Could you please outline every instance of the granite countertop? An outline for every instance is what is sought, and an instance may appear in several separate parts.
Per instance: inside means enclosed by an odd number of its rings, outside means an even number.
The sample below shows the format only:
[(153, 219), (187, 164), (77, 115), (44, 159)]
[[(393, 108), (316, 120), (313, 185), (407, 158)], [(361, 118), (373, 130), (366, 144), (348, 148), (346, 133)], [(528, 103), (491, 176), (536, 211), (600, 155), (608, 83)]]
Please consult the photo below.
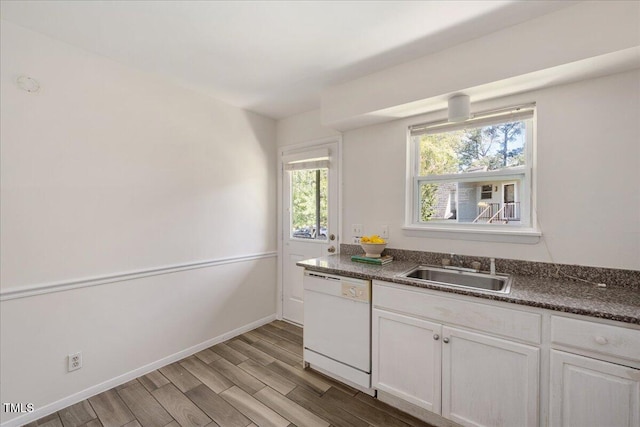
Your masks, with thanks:
[(448, 288), (397, 276), (419, 265), (415, 260), (397, 260), (382, 266), (353, 262), (349, 254), (337, 254), (298, 262), (297, 265), (309, 270), (363, 279), (379, 280), (412, 286), (500, 301), (583, 315), (635, 324), (640, 324), (640, 291), (634, 288), (611, 285), (605, 288), (574, 280), (511, 274), (512, 280), (511, 289), (508, 294), (494, 294), (468, 289)]

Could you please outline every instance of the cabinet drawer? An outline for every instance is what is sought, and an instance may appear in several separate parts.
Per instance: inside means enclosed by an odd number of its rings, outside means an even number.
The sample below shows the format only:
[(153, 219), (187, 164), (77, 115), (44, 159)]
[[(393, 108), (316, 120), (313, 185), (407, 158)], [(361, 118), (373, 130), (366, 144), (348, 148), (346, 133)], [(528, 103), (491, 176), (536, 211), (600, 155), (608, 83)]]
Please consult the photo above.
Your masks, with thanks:
[(467, 301), (443, 296), (437, 296), (409, 286), (398, 288), (386, 285), (382, 282), (374, 282), (373, 299), (373, 305), (377, 307), (407, 314), (435, 320), (449, 324), (462, 326), (501, 336), (518, 339), (528, 342), (540, 344), (541, 340), (541, 322), (542, 316), (538, 314)]
[(564, 345), (630, 360), (636, 362), (640, 362), (640, 330), (614, 326), (588, 321), (556, 316), (552, 316), (551, 323), (551, 339), (553, 344)]

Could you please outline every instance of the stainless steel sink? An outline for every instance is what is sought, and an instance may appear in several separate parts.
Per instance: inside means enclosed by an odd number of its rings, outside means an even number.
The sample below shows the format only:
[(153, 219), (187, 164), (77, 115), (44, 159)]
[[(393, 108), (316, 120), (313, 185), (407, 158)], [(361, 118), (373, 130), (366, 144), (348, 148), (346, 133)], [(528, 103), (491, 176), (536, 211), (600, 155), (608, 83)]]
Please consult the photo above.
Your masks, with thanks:
[(484, 292), (499, 293), (509, 293), (511, 282), (509, 275), (498, 274), (494, 275), (450, 269), (446, 269), (430, 266), (419, 266), (409, 271), (401, 274), (400, 277), (422, 281), (442, 286), (458, 288), (467, 288)]

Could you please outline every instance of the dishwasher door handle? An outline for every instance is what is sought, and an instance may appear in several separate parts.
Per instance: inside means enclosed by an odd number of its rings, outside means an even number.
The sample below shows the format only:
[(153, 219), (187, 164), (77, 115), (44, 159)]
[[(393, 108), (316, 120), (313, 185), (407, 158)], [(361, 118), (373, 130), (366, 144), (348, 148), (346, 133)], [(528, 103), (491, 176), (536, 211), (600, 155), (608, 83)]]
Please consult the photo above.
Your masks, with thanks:
[(341, 278), (337, 277), (322, 275), (323, 274), (309, 273), (305, 273), (305, 275), (309, 275), (308, 276), (320, 279), (336, 281), (341, 281)]

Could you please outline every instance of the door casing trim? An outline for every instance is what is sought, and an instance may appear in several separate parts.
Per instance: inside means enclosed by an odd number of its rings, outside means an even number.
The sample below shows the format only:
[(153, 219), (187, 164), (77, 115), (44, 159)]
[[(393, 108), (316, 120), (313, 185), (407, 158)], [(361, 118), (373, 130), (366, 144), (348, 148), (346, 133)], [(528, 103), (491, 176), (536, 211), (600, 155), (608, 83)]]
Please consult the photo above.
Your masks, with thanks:
[(276, 315), (279, 320), (283, 320), (283, 300), (284, 296), (283, 283), (283, 212), (282, 208), (283, 196), (283, 164), (282, 159), (285, 154), (300, 150), (307, 150), (314, 147), (332, 143), (337, 143), (338, 151), (336, 158), (337, 162), (338, 185), (337, 188), (338, 211), (336, 229), (337, 233), (335, 242), (337, 253), (339, 253), (340, 244), (342, 232), (342, 177), (342, 134), (334, 136), (327, 137), (284, 146), (279, 148), (277, 159), (277, 258), (277, 300)]

